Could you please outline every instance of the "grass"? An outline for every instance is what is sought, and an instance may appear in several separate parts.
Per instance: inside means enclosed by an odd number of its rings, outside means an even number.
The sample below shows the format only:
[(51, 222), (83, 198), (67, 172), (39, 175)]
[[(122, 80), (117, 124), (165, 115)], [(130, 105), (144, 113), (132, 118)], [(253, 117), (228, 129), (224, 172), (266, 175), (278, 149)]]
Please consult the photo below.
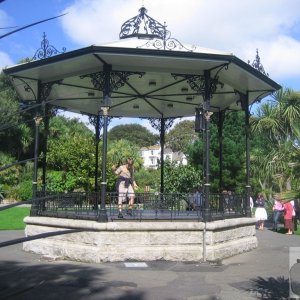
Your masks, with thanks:
[(30, 213), (30, 208), (28, 207), (16, 207), (12, 208), (0, 211), (0, 230), (18, 230), (23, 229), (25, 228), (25, 224), (23, 221), (24, 217), (28, 216)]
[[(284, 227), (283, 223), (282, 226), (283, 227), (278, 227), (278, 233), (285, 234), (287, 231)], [(296, 235), (300, 235), (300, 225), (298, 222), (297, 231), (294, 231), (295, 236)]]

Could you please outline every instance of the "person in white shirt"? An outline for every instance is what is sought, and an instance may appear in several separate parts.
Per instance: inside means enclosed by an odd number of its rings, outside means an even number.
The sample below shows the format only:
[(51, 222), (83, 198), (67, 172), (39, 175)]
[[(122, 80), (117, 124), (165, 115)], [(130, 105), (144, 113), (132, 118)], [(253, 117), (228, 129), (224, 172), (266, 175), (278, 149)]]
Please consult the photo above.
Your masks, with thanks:
[(118, 218), (123, 218), (122, 210), (123, 204), (123, 203), (127, 201), (127, 197), (129, 198), (127, 214), (131, 216), (134, 203), (135, 193), (134, 194), (134, 189), (138, 187), (133, 177), (133, 164), (134, 162), (132, 158), (127, 158), (126, 163), (122, 165), (117, 168), (113, 165), (113, 170), (116, 175), (119, 175), (119, 177), (116, 184), (116, 188), (118, 192), (118, 207), (119, 211)]

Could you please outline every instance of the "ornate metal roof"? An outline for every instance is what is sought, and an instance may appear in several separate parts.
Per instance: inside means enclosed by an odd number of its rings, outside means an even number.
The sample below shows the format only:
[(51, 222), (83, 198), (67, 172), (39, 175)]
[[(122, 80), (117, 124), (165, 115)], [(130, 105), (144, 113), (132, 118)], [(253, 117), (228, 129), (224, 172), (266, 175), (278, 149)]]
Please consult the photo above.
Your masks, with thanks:
[(119, 35), (120, 39), (124, 39), (136, 37), (139, 39), (148, 40), (146, 43), (141, 46), (137, 46), (137, 48), (152, 48), (162, 50), (183, 50), (192, 52), (197, 48), (193, 45), (191, 49), (189, 49), (176, 39), (171, 36), (171, 32), (165, 28), (167, 28), (166, 23), (162, 24), (149, 16), (145, 7), (140, 7), (138, 15), (126, 21), (121, 27), (121, 31)]
[(147, 14), (147, 10), (144, 6), (139, 9), (139, 14), (123, 23), (121, 27), (121, 31), (119, 35), (120, 39), (135, 37), (147, 39), (151, 39), (155, 38), (164, 39), (166, 35), (171, 33), (166, 30), (166, 25), (163, 25), (151, 17)]
[(194, 116), (196, 108), (202, 106), (205, 97), (209, 94), (211, 111), (219, 112), (226, 109), (237, 110), (243, 110), (243, 99), (247, 94), (249, 105), (280, 88), (278, 84), (266, 76), (263, 71), (258, 54), (253, 66), (242, 61), (232, 54), (203, 48), (197, 48), (190, 51), (176, 40), (170, 37), (170, 32), (166, 30), (166, 26), (154, 20), (146, 14), (147, 10), (143, 6), (139, 11), (139, 15), (125, 22), (122, 26), (119, 43), (100, 46), (92, 46), (64, 53), (54, 56), (48, 55), (48, 42), (45, 37), (42, 44), (42, 59), (4, 69), (4, 73), (10, 76), (13, 85), (23, 101), (44, 101), (56, 107), (79, 113), (97, 116), (100, 108), (107, 105), (106, 98), (111, 99), (109, 117), (128, 117), (161, 118), (167, 119), (172, 123), (172, 118)]
[[(109, 112), (109, 117), (122, 117), (167, 118), (194, 116), (196, 107), (203, 105), (205, 72), (210, 71), (210, 78), (209, 83), (211, 96), (210, 105), (211, 110), (217, 112), (227, 109), (234, 110), (242, 110), (242, 96), (248, 94), (249, 105), (280, 88), (278, 84), (248, 64), (233, 55), (222, 54), (156, 50), (150, 49), (91, 46), (4, 69), (4, 73), (10, 76), (13, 85), (23, 101), (41, 101), (41, 99), (54, 106), (74, 112), (97, 116), (100, 107), (105, 103), (105, 97), (103, 81), (105, 76), (109, 73), (109, 94), (112, 103)], [(42, 86), (42, 91), (39, 87), (39, 82)]]

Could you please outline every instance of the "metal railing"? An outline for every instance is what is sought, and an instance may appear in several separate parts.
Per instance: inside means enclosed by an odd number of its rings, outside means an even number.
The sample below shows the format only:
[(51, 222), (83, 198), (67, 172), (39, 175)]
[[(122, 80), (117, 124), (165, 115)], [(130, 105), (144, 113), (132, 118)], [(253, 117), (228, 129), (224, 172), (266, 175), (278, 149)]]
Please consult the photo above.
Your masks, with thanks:
[[(203, 221), (204, 219), (208, 221), (213, 220), (247, 216), (246, 201), (245, 195), (239, 194), (235, 194), (230, 197), (225, 197), (221, 194), (210, 194), (209, 207), (205, 209), (205, 197), (203, 194), (197, 203), (193, 202), (190, 194), (174, 193), (135, 193), (135, 203), (133, 207), (131, 215), (127, 214), (128, 208), (128, 203), (123, 203), (123, 214), (124, 218), (120, 219), (118, 217), (119, 210), (118, 203), (118, 194), (115, 192), (105, 194), (106, 212), (108, 219), (112, 221), (121, 220), (181, 220), (194, 220)], [(91, 193), (77, 193), (64, 193), (41, 196), (32, 200), (31, 216), (45, 216), (63, 218), (98, 220), (100, 205), (100, 193), (91, 192)]]

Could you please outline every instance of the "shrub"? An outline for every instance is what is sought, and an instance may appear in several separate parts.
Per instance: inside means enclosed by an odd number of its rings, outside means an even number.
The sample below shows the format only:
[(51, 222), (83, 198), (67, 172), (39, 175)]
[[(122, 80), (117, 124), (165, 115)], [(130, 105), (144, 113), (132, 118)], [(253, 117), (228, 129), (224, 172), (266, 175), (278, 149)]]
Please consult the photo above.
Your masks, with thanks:
[(17, 187), (17, 200), (20, 200), (25, 201), (31, 199), (32, 199), (33, 191), (33, 187), (32, 180), (28, 180), (21, 182)]

